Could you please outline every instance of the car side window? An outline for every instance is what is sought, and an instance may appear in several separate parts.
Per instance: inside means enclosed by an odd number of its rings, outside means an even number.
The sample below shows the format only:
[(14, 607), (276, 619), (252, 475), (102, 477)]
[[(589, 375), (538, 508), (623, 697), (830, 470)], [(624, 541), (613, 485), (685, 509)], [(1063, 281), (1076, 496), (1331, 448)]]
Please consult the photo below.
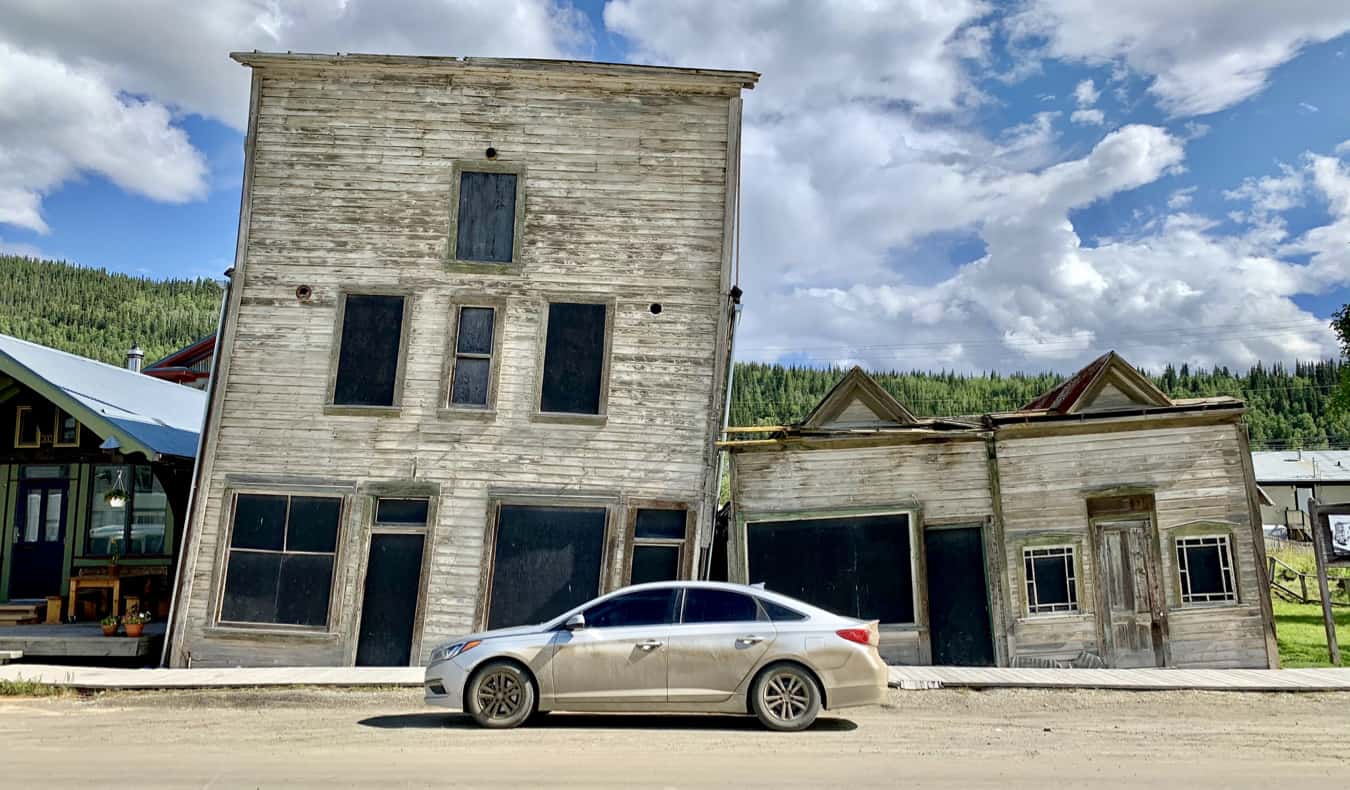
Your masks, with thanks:
[(691, 588), (686, 590), (682, 621), (686, 624), (701, 623), (736, 622), (751, 622), (763, 619), (755, 599), (751, 596), (726, 590)]
[(676, 592), (675, 588), (659, 588), (637, 591), (609, 599), (593, 606), (583, 612), (587, 628), (622, 627), (667, 624), (673, 624)]
[(771, 621), (776, 622), (801, 621), (806, 619), (806, 615), (802, 613), (770, 601), (760, 598), (759, 602)]

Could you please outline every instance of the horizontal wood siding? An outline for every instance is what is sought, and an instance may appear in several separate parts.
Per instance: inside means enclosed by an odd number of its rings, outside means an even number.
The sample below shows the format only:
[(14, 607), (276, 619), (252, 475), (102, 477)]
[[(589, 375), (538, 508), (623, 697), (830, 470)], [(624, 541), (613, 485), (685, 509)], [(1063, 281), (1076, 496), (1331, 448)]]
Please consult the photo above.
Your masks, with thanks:
[[(331, 639), (211, 632), (227, 475), (260, 474), (357, 481), (422, 479), (440, 484), (438, 516), (427, 533), (430, 568), (420, 662), (438, 642), (473, 628), (490, 488), (548, 493), (602, 490), (623, 497), (703, 503), (720, 396), (713, 392), (722, 289), (730, 91), (630, 86), (601, 78), (560, 80), (546, 71), (476, 76), (349, 68), (311, 72), (262, 70), (248, 236), (239, 299), (213, 457), (191, 549), (195, 559), (180, 660), (194, 664), (349, 664), (369, 519), (362, 506), (351, 508), (340, 539), (336, 615)], [(358, 293), (365, 287), (409, 292), (410, 332), (398, 416), (378, 417), (324, 414), (339, 292)], [(541, 333), (548, 298), (614, 301), (606, 420), (602, 426), (534, 421)], [(482, 162), (490, 144), (501, 162), (525, 166), (525, 204), (519, 263), (468, 274), (447, 266), (452, 166)], [(494, 416), (439, 413), (446, 349), (457, 299), (481, 304), (483, 297), (505, 303)], [(313, 290), (306, 302), (295, 297), (300, 284)]]
[[(1099, 652), (1093, 591), (1098, 576), (1089, 533), (1088, 497), (1110, 488), (1132, 486), (1153, 491), (1160, 538), (1161, 580), (1167, 601), (1172, 660), (1176, 666), (1267, 666), (1259, 603), (1259, 586), (1237, 425), (1221, 424), (1029, 438), (998, 437), (998, 452), (1006, 551), (1006, 571), (1012, 597), (1012, 656), (1072, 658), (1081, 651)], [(1230, 523), (1240, 599), (1239, 605), (1196, 609), (1184, 609), (1176, 593), (1176, 556), (1169, 529), (1198, 520)], [(1027, 540), (1066, 534), (1079, 549), (1078, 567), (1081, 615), (1027, 618), (1022, 553)]]

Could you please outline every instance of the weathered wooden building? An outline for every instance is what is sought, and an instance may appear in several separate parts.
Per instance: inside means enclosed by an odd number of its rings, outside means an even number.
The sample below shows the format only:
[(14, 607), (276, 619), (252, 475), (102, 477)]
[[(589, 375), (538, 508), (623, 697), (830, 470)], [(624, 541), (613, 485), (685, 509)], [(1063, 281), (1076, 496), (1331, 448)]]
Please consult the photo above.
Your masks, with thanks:
[(882, 653), (895, 663), (1048, 666), (1268, 667), (1278, 665), (1258, 505), (1240, 400), (1223, 397), (1172, 401), (1114, 353), (1102, 356), (1060, 386), (1016, 412), (957, 419), (917, 418), (857, 368), (850, 372), (803, 422), (776, 432), (747, 433), (724, 444), (732, 456), (732, 504), (728, 575), (882, 623)]
[[(109, 655), (113, 642), (102, 641), (97, 619), (105, 614), (122, 612), (128, 597), (161, 620), (169, 608), (174, 555), (181, 540), (192, 468), (205, 401), (203, 392), (0, 334), (0, 625), (43, 622), (52, 626), (70, 619), (89, 621), (95, 652), (79, 652), (87, 646), (76, 639), (30, 641), (48, 632), (10, 628), (0, 635), (0, 648), (24, 650), (31, 655), (52, 655), (44, 650), (59, 641), (58, 655)], [(130, 656), (146, 654), (151, 649), (148, 637), (119, 646)]]
[(641, 580), (691, 576), (710, 532), (716, 496), (714, 444), (723, 411), (734, 288), (730, 278), (737, 199), (741, 91), (754, 85), (757, 74), (551, 61), (253, 54), (234, 56), (254, 73), (238, 255), (219, 346), (196, 497), (171, 640), (172, 664), (404, 664), (421, 662), (437, 640), (476, 628), (538, 621), (606, 590)]

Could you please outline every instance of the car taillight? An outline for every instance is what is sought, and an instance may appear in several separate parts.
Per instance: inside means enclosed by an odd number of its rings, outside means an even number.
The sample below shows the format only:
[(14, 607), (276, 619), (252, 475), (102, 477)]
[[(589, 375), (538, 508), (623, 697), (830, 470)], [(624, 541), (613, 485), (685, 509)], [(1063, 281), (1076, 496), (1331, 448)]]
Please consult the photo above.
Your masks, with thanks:
[(842, 629), (835, 631), (837, 635), (846, 640), (861, 644), (875, 647), (879, 645), (879, 630), (877, 621), (872, 621), (863, 626)]

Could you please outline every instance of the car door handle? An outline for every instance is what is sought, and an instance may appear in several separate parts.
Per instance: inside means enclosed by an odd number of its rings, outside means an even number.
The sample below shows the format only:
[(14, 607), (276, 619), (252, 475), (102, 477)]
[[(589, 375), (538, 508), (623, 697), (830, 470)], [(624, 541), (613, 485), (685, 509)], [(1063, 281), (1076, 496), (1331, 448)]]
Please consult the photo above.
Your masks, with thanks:
[(764, 641), (764, 637), (756, 635), (749, 635), (737, 639), (735, 644), (739, 647), (746, 647), (754, 645)]
[(662, 646), (663, 642), (656, 640), (646, 640), (636, 644), (637, 648), (644, 651), (651, 651)]

